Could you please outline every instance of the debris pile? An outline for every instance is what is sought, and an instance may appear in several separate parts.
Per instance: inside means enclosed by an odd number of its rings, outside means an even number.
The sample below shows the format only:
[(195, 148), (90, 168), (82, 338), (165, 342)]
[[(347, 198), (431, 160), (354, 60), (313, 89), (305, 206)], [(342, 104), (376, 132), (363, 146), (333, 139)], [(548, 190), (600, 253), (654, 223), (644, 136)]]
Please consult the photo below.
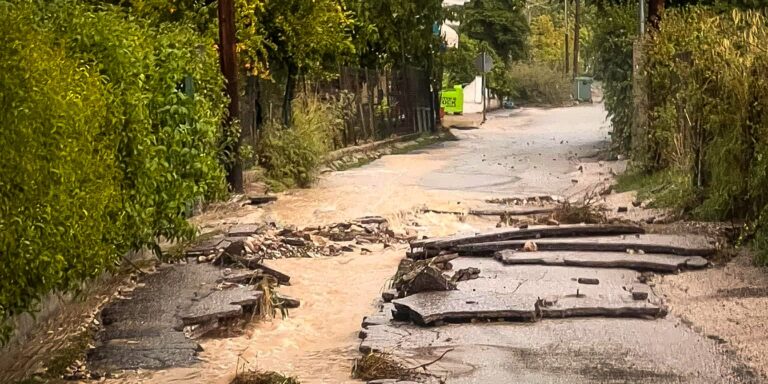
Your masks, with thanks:
[(358, 249), (362, 252), (371, 252), (366, 246), (370, 244), (383, 244), (387, 246), (392, 243), (406, 241), (402, 237), (398, 237), (390, 228), (387, 220), (377, 216), (369, 216), (346, 222), (319, 227), (309, 227), (301, 229), (291, 226), (281, 228), (274, 224), (261, 226), (252, 224), (233, 226), (226, 235), (217, 235), (200, 243), (186, 251), (186, 257), (196, 257), (199, 263), (218, 261), (225, 265), (235, 259), (255, 260), (306, 257), (337, 256), (345, 252), (352, 252)]

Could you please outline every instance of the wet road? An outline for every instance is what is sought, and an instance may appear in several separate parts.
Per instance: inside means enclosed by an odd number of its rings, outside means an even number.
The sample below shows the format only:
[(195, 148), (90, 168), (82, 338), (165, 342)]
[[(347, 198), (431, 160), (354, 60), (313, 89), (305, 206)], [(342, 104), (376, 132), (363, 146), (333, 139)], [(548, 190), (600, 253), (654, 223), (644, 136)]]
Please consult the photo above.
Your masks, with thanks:
[[(617, 161), (598, 167), (597, 160), (588, 158), (606, 145), (609, 138), (602, 104), (565, 108), (492, 112), (488, 123), (475, 130), (453, 130), (459, 141), (445, 142), (410, 154), (386, 156), (361, 168), (326, 174), (315, 188), (288, 192), (268, 209), (246, 207), (234, 217), (223, 218), (219, 221), (249, 223), (271, 218), (284, 225), (304, 226), (344, 221), (367, 215), (386, 216), (398, 231), (414, 230), (430, 237), (495, 227), (496, 220), (416, 213), (421, 208), (460, 210), (483, 205), (486, 198), (544, 194), (566, 196), (582, 194), (625, 166)], [(549, 320), (533, 324), (464, 324), (433, 328), (379, 326), (365, 342), (417, 363), (432, 360), (447, 348), (456, 348), (432, 368), (449, 383), (686, 383), (741, 382), (740, 368), (715, 342), (697, 334), (672, 316), (664, 320), (602, 319)], [(349, 383), (350, 360), (359, 355), (358, 326), (363, 315), (373, 313), (382, 290), (405, 251), (401, 248), (347, 255), (336, 259), (299, 259), (275, 260), (275, 267), (293, 276), (296, 283), (285, 292), (306, 302), (286, 319), (252, 325), (241, 337), (203, 342), (202, 365), (172, 369), (123, 382), (192, 382), (227, 383), (242, 356), (251, 367), (297, 375), (303, 383)]]
[[(486, 198), (543, 194), (570, 195), (585, 191), (608, 175), (608, 167), (582, 173), (577, 168), (584, 160), (579, 158), (591, 156), (608, 144), (609, 137), (602, 103), (569, 108), (508, 110), (491, 113), (488, 122), (479, 129), (469, 130), (451, 130), (460, 140), (444, 142), (409, 154), (386, 156), (364, 167), (326, 175), (314, 189), (296, 191), (279, 199), (272, 214), (278, 221), (298, 225), (317, 224), (375, 214), (392, 218), (405, 211), (424, 206), (435, 209), (451, 209), (480, 205)], [(622, 162), (611, 165), (615, 171), (622, 170)]]

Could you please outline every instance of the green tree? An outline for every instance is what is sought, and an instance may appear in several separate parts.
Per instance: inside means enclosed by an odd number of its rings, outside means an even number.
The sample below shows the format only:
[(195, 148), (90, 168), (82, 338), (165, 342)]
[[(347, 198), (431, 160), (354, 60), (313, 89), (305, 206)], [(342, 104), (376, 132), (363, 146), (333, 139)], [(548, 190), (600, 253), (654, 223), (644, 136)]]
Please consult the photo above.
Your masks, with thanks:
[(555, 25), (551, 16), (547, 14), (543, 14), (532, 19), (530, 26), (530, 59), (535, 62), (546, 64), (554, 68), (562, 68), (564, 59), (565, 45), (564, 39), (565, 33), (565, 28), (561, 25)]
[(265, 0), (258, 19), (264, 32), (269, 68), (273, 75), (280, 74), (285, 80), (285, 89), (283, 109), (283, 120), (287, 126), (290, 122), (290, 106), (294, 97), (296, 80), (299, 75), (321, 76), (329, 75), (329, 71), (336, 71), (341, 63), (348, 61), (354, 53), (354, 46), (351, 39), (351, 32), (352, 23), (349, 15), (336, 0)]
[(444, 74), (443, 79), (443, 86), (461, 85), (470, 83), (478, 74), (475, 64), (475, 60), (481, 51), (480, 47), (483, 43), (474, 40), (465, 35), (461, 35), (459, 46), (455, 48), (451, 48), (446, 51), (443, 57)]
[(529, 28), (526, 18), (523, 13), (524, 1), (520, 0), (472, 0), (465, 4), (461, 17), (463, 23), (462, 31), (472, 38), (487, 42), (505, 62), (520, 60), (527, 57), (527, 39)]
[(347, 8), (352, 12), (355, 19), (355, 44), (358, 48), (360, 66), (369, 67), (394, 65), (402, 67), (406, 65), (429, 69), (438, 50), (439, 40), (433, 32), (434, 26), (442, 22), (444, 14), (440, 0), (347, 0)]

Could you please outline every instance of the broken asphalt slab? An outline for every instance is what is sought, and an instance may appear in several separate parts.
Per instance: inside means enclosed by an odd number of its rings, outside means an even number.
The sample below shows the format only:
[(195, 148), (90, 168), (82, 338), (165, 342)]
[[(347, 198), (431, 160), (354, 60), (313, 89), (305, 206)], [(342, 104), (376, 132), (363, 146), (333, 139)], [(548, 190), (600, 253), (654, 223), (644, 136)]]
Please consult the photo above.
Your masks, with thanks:
[(184, 325), (193, 325), (205, 323), (214, 320), (219, 320), (237, 317), (243, 315), (243, 306), (257, 306), (262, 297), (263, 293), (259, 291), (254, 291), (252, 286), (239, 286), (222, 290), (215, 290), (208, 293), (201, 297), (194, 299), (193, 304), (179, 315)]
[(420, 293), (392, 301), (397, 311), (407, 313), (411, 320), (420, 325), (430, 325), (439, 322), (457, 322), (486, 319), (495, 320), (532, 320), (538, 317), (549, 318), (581, 317), (588, 316), (652, 318), (665, 316), (667, 312), (665, 307), (645, 301), (634, 300), (631, 293), (618, 291), (613, 294), (608, 294), (601, 290), (589, 290), (581, 287), (578, 295), (575, 287), (568, 287), (569, 295), (560, 290), (560, 295), (551, 294), (554, 290), (552, 286), (536, 288), (544, 293), (549, 293), (548, 297), (556, 297), (550, 306), (537, 308), (536, 304), (539, 296), (526, 292), (512, 293), (451, 291)]
[(426, 253), (435, 254), (440, 251), (453, 249), (460, 245), (515, 240), (525, 240), (558, 237), (596, 236), (641, 234), (645, 232), (643, 228), (633, 225), (604, 225), (598, 224), (594, 225), (579, 224), (575, 225), (541, 226), (525, 228), (507, 229), (448, 237), (418, 240), (411, 242), (412, 253), (416, 256), (425, 257)]
[(424, 328), (416, 325), (399, 323), (369, 326), (359, 347), (361, 353), (378, 352), (389, 353), (417, 364), (433, 361), (448, 349), (454, 349), (428, 368), (431, 373), (443, 377), (448, 384), (482, 383), (487, 384), (532, 383), (595, 384), (615, 383), (694, 384), (725, 383), (735, 384), (760, 383), (758, 379), (741, 365), (722, 355), (722, 347), (691, 330), (674, 318), (660, 319), (653, 321), (634, 319), (588, 318), (555, 319), (534, 323), (495, 323), (449, 324), (436, 328)]
[(558, 266), (570, 266), (600, 268), (623, 268), (641, 271), (666, 272), (674, 272), (685, 269), (695, 269), (706, 268), (709, 264), (708, 260), (700, 256), (683, 256), (663, 254), (646, 254), (619, 252), (592, 252), (550, 251), (524, 252), (509, 250), (496, 252), (495, 258), (506, 265), (517, 265), (534, 264)]
[[(398, 318), (407, 317), (419, 325), (432, 325), (438, 322), (457, 322), (482, 319), (505, 320), (527, 320), (539, 318), (552, 318), (582, 316), (606, 316), (650, 318), (665, 316), (668, 311), (657, 296), (650, 294), (648, 300), (635, 300), (631, 292), (638, 283), (639, 272), (623, 269), (594, 269), (574, 267), (553, 267), (538, 265), (505, 266), (494, 259), (460, 258), (453, 261), (455, 268), (475, 267), (481, 270), (479, 278), (456, 283), (459, 290), (432, 292), (422, 292), (392, 301), (398, 314)], [(579, 278), (597, 279), (600, 283), (596, 285), (583, 285), (578, 282)]]
[[(627, 252), (627, 251), (638, 252), (681, 255), (686, 256), (699, 256), (706, 257), (714, 255), (717, 251), (713, 241), (703, 236), (693, 235), (683, 235), (638, 234), (636, 235), (595, 237), (563, 238), (550, 238), (538, 239), (534, 241), (539, 251)], [(489, 256), (498, 251), (507, 250), (517, 250), (522, 249), (526, 242), (525, 240), (510, 240), (503, 241), (465, 244), (454, 247), (460, 255)]]
[[(157, 272), (143, 276), (138, 287), (124, 297), (115, 300), (104, 308), (101, 314), (102, 329), (96, 335), (96, 347), (88, 352), (88, 366), (95, 372), (108, 373), (113, 371), (143, 369), (161, 369), (179, 366), (187, 366), (198, 362), (197, 355), (201, 349), (198, 343), (185, 337), (182, 331), (184, 324), (181, 314), (195, 312), (203, 303), (214, 304), (203, 300), (216, 298), (211, 293), (224, 270), (211, 264), (182, 263), (162, 266)], [(225, 302), (224, 309), (211, 305), (207, 307), (214, 311), (235, 309), (229, 304), (233, 301), (219, 297), (219, 302)], [(249, 304), (256, 291), (243, 292)]]

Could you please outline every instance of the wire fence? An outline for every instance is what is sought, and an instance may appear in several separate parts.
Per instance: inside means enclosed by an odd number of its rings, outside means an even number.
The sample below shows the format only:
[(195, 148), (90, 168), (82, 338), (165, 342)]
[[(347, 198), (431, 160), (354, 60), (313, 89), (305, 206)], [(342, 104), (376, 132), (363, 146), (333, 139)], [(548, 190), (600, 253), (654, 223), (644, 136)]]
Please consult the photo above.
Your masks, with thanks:
[[(311, 81), (301, 79), (296, 91), (314, 95), (323, 100), (342, 104), (344, 109), (343, 118), (343, 133), (335, 149), (407, 134), (433, 131), (436, 124), (437, 110), (429, 76), (425, 71), (415, 68), (408, 68), (400, 70), (341, 67), (337, 77), (331, 80)], [(249, 77), (245, 86), (245, 95), (241, 111), (241, 121), (247, 143), (254, 144), (258, 138), (259, 129), (266, 122), (280, 117), (282, 113), (284, 85)]]

